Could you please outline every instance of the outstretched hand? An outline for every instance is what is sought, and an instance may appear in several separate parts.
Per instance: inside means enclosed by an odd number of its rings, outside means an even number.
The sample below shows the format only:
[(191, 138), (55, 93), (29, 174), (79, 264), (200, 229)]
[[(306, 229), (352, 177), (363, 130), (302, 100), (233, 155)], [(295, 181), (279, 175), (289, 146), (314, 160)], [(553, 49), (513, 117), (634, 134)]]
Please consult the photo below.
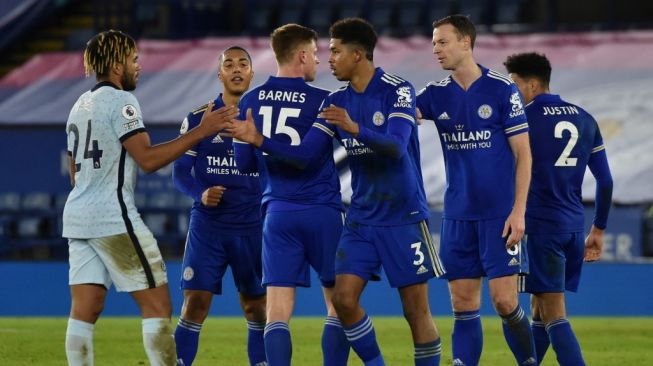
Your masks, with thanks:
[(324, 119), (328, 123), (336, 126), (355, 137), (357, 137), (359, 132), (359, 128), (358, 124), (351, 119), (346, 109), (338, 107), (332, 104), (323, 109), (317, 117)]
[(263, 142), (263, 136), (259, 132), (256, 127), (252, 114), (251, 108), (247, 108), (246, 118), (244, 121), (233, 119), (228, 123), (227, 130), (234, 138), (239, 140), (243, 142), (249, 143), (257, 147), (261, 146)]
[(239, 112), (237, 108), (233, 106), (224, 106), (216, 110), (213, 110), (214, 102), (209, 102), (198, 127), (204, 132), (204, 136), (210, 136), (215, 134), (227, 127), (228, 124), (232, 119), (237, 117)]

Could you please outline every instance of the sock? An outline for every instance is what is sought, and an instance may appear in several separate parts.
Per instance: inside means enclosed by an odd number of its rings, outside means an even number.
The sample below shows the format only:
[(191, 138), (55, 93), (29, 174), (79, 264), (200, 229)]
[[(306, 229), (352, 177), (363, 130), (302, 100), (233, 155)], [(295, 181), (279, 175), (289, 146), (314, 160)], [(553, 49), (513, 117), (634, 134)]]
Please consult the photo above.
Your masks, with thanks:
[(265, 323), (263, 322), (247, 321), (248, 335), (247, 348), (249, 361), (251, 366), (262, 366), (266, 365), (266, 359), (264, 341), (264, 335)]
[(152, 366), (167, 365), (175, 365), (177, 361), (175, 343), (170, 324), (170, 318), (143, 318), (142, 323), (143, 343), (149, 361)]
[(559, 319), (546, 324), (546, 330), (550, 339), (551, 345), (556, 354), (558, 362), (561, 366), (569, 366), (567, 365), (581, 366), (585, 365), (579, 344), (567, 319)]
[(174, 334), (174, 338), (176, 346), (177, 359), (182, 361), (184, 366), (188, 366), (192, 365), (197, 353), (200, 333), (202, 325), (201, 323), (197, 323), (186, 320), (180, 317)]
[(533, 317), (531, 328), (534, 340), (537, 359), (538, 365), (542, 363), (545, 355), (547, 351), (550, 344), (549, 336), (546, 331), (545, 326), (541, 319)]
[(414, 356), (415, 366), (440, 366), (441, 342), (440, 338), (439, 338), (432, 342), (421, 344), (415, 344), (414, 347), (415, 347)]
[(323, 366), (346, 366), (348, 359), (350, 350), (350, 346), (341, 324), (338, 318), (334, 316), (327, 316), (326, 319), (322, 335)]
[(351, 346), (363, 362), (365, 366), (370, 366), (385, 365), (377, 342), (373, 325), (366, 313), (361, 320), (349, 327), (343, 327), (347, 338), (349, 341)]
[(507, 315), (501, 315), (502, 319), (503, 332), (507, 343), (519, 365), (537, 365), (534, 340), (529, 322), (522, 308), (518, 305), (513, 312)]
[(287, 323), (279, 321), (267, 323), (264, 329), (264, 336), (265, 352), (268, 365), (273, 366), (290, 366), (292, 355), (292, 345), (290, 331)]
[(477, 366), (480, 360), (483, 344), (483, 337), (481, 320), (479, 310), (472, 310), (474, 311), (454, 312), (454, 324), (452, 336), (452, 349), (453, 365)]
[(66, 334), (65, 346), (68, 365), (72, 366), (93, 365), (93, 340), (94, 324), (89, 323), (75, 319), (69, 318)]

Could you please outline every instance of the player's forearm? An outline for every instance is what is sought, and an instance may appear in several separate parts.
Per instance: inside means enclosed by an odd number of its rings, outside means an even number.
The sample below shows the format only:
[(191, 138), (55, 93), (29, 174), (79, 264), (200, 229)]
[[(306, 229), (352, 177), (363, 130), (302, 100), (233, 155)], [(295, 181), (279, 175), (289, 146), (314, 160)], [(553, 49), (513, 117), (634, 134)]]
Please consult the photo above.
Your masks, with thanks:
[(595, 209), (594, 226), (600, 229), (605, 229), (612, 200), (613, 182), (605, 150), (593, 154), (590, 158), (588, 165), (596, 180), (595, 205)]
[(234, 149), (234, 158), (237, 167), (240, 172), (248, 174), (253, 173), (258, 172), (255, 152), (253, 147), (249, 143), (238, 142), (234, 139), (233, 145)]
[(146, 149), (143, 158), (138, 162), (140, 167), (147, 173), (151, 173), (170, 163), (178, 158), (192, 147), (200, 142), (205, 136), (202, 130), (196, 127), (184, 134), (173, 140), (152, 146)]
[(358, 139), (366, 145), (370, 147), (377, 153), (397, 159), (401, 158), (406, 152), (411, 130), (411, 126), (404, 122), (395, 120), (388, 128), (388, 133), (384, 134), (373, 131), (363, 126), (361, 126), (359, 130)]
[(519, 212), (521, 215), (525, 214), (528, 193), (531, 177), (532, 158), (531, 157), (530, 150), (523, 149), (516, 155), (515, 184), (515, 199), (513, 209), (513, 211)]
[(200, 201), (203, 189), (197, 181), (191, 174), (191, 167), (178, 162), (175, 162), (172, 173), (172, 179), (175, 186), (178, 190), (192, 198), (197, 201)]

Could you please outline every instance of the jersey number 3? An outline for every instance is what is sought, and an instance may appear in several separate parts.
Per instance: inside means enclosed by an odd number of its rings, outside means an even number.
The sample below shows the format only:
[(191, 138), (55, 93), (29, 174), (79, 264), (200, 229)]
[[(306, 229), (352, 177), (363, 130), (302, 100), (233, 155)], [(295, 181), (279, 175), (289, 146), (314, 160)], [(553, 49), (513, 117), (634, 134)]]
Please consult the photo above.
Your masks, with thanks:
[[(85, 159), (93, 158), (93, 169), (101, 169), (101, 164), (100, 159), (102, 156), (103, 150), (100, 150), (98, 143), (98, 140), (91, 140), (91, 136), (92, 128), (91, 120), (89, 118), (86, 130), (85, 145), (83, 157)], [(74, 136), (74, 140), (72, 156), (75, 162), (76, 161), (82, 160), (77, 158), (77, 153), (79, 145), (79, 130), (76, 124), (69, 124), (68, 134), (72, 133)], [(75, 172), (79, 172), (81, 169), (81, 163), (75, 163)], [(92, 144), (92, 150), (89, 150), (89, 144)]]
[(556, 161), (554, 165), (562, 167), (573, 167), (577, 165), (577, 158), (569, 157), (572, 151), (578, 140), (579, 135), (578, 130), (576, 126), (570, 122), (566, 121), (560, 121), (555, 125), (554, 134), (555, 138), (563, 139), (563, 131), (569, 131), (570, 135), (568, 142), (561, 154)]

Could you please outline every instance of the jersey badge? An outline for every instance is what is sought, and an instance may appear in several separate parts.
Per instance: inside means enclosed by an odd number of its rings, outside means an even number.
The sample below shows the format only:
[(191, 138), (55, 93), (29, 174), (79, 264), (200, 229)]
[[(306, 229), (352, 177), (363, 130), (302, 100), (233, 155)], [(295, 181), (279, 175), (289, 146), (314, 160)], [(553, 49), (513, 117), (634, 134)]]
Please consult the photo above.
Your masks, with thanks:
[(385, 118), (382, 112), (378, 111), (374, 113), (372, 120), (373, 124), (377, 126), (381, 126), (385, 121)]
[(478, 114), (480, 118), (486, 119), (490, 118), (492, 114), (492, 107), (486, 104), (482, 104), (478, 109)]
[(192, 267), (188, 266), (184, 268), (183, 275), (183, 279), (186, 281), (190, 281), (194, 276), (194, 271)]
[(395, 108), (410, 108), (411, 106), (412, 99), (410, 91), (410, 87), (406, 86), (402, 86), (404, 87), (401, 87), (396, 90), (396, 94), (398, 95), (397, 101), (394, 105)]
[(180, 133), (181, 135), (185, 134), (188, 130), (189, 125), (188, 120), (189, 119), (185, 118), (182, 123), (180, 129)]
[(136, 110), (134, 106), (130, 104), (128, 104), (122, 107), (122, 116), (126, 119), (131, 121), (137, 118), (137, 115)]

